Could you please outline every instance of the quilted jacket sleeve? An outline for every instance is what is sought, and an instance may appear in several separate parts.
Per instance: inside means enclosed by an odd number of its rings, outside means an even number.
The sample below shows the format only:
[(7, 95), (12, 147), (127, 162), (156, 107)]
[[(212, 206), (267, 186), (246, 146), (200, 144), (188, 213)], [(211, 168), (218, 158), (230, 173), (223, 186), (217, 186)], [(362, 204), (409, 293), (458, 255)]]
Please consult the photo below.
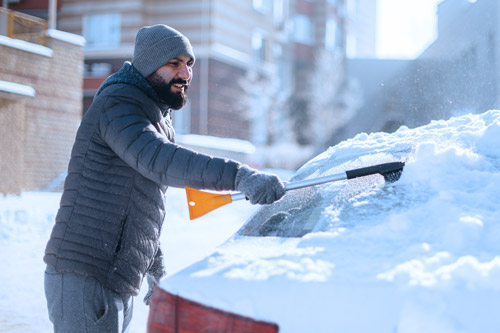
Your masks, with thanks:
[(129, 97), (126, 93), (107, 98), (100, 119), (100, 133), (103, 139), (120, 158), (146, 178), (150, 179), (157, 183), (168, 186), (181, 187), (187, 186), (200, 189), (223, 190), (234, 190), (234, 180), (239, 164), (235, 161), (213, 157), (184, 148), (169, 141), (166, 134), (161, 129), (159, 125), (161, 118), (151, 120), (151, 111), (159, 108), (150, 101)]

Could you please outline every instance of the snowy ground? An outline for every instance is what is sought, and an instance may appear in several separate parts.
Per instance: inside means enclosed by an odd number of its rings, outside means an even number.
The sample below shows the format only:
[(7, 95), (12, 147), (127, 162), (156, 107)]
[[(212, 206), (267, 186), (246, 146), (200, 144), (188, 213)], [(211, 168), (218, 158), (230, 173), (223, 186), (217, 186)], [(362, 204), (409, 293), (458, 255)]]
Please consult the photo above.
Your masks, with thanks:
[[(47, 313), (43, 285), (43, 274), (45, 267), (42, 258), (59, 203), (60, 193), (36, 192), (28, 192), (18, 196), (0, 197), (0, 332), (11, 332), (28, 333), (51, 332), (52, 328)], [(165, 263), (168, 274), (172, 274), (190, 264), (206, 256), (235, 232), (253, 211), (256, 207), (246, 202), (236, 202), (221, 208), (197, 220), (190, 221), (184, 191), (177, 189), (168, 189), (168, 219), (164, 227), (161, 241), (165, 257)], [(134, 299), (134, 314), (130, 332), (145, 332), (148, 309), (141, 300), (148, 289), (145, 282), (139, 296)]]

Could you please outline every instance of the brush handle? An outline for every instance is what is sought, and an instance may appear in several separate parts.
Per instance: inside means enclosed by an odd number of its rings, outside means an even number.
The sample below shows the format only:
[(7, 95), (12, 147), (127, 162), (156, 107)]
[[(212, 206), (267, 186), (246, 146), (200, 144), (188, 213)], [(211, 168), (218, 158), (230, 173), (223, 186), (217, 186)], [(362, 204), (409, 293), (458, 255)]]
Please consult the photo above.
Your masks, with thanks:
[[(317, 185), (329, 182), (331, 182), (348, 179), (347, 178), (346, 172), (342, 172), (342, 173), (325, 176), (311, 179), (300, 180), (300, 181), (288, 183), (285, 184), (285, 191), (292, 190)], [(238, 200), (247, 199), (243, 193), (236, 193), (231, 195), (231, 200), (234, 201)]]
[[(337, 181), (356, 178), (374, 174), (381, 174), (388, 181), (392, 182), (398, 179), (401, 172), (405, 164), (404, 162), (391, 162), (350, 170), (344, 172), (311, 179), (306, 179), (285, 184), (285, 191), (296, 189)], [(243, 193), (236, 193), (231, 195), (231, 200), (233, 201), (247, 199)], [(387, 177), (397, 173), (397, 177), (393, 180)]]

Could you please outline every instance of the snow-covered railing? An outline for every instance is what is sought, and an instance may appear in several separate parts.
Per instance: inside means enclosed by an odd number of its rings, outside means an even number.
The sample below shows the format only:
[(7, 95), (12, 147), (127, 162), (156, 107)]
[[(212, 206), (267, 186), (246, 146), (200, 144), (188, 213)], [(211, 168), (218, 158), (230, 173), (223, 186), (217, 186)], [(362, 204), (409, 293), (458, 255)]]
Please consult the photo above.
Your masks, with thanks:
[(0, 92), (4, 92), (23, 96), (30, 97), (35, 97), (35, 91), (32, 87), (25, 85), (12, 82), (4, 81), (0, 80)]
[(33, 16), (10, 10), (6, 8), (0, 7), (0, 33), (8, 37), (42, 45), (45, 45), (46, 40), (45, 31), (47, 28), (47, 21)]

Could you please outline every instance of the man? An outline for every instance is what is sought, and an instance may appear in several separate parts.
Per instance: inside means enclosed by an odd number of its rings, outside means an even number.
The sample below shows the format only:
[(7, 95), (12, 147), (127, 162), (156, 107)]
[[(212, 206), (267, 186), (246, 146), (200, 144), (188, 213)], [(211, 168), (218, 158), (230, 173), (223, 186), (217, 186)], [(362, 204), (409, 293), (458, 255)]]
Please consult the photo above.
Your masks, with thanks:
[(164, 196), (168, 186), (218, 190), (236, 190), (242, 192), (252, 203), (269, 204), (281, 198), (285, 194), (284, 186), (277, 176), (261, 172), (235, 161), (212, 157), (183, 148), (174, 143), (174, 132), (170, 120), (170, 109), (181, 109), (186, 101), (186, 93), (192, 78), (192, 69), (195, 59), (189, 40), (176, 30), (163, 24), (141, 28), (136, 37), (133, 61), (125, 63), (119, 71), (108, 78), (99, 89), (77, 132), (56, 222), (46, 248), (44, 260), (47, 265), (45, 276), (45, 290), (50, 318), (56, 332), (112, 332), (127, 331), (132, 315), (132, 297), (138, 294), (143, 279), (146, 275), (150, 289), (145, 301), (148, 305), (151, 292), (164, 273), (161, 252), (158, 242), (165, 213)]

